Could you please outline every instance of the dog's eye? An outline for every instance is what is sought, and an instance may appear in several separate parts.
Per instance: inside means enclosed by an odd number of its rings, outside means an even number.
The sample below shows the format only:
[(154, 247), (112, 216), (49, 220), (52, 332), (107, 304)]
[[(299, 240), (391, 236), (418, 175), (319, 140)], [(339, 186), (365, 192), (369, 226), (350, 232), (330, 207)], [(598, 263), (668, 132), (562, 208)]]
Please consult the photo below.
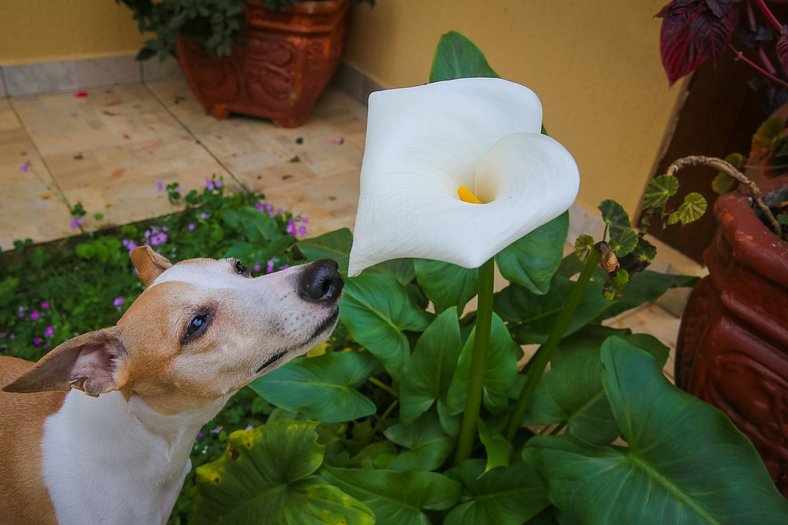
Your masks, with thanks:
[(244, 266), (240, 260), (237, 260), (235, 263), (234, 268), (237, 273), (248, 277), (250, 276), (250, 273), (248, 269)]
[(192, 318), (187, 327), (183, 336), (182, 343), (186, 343), (194, 339), (203, 332), (208, 323), (208, 316), (204, 314), (199, 314)]

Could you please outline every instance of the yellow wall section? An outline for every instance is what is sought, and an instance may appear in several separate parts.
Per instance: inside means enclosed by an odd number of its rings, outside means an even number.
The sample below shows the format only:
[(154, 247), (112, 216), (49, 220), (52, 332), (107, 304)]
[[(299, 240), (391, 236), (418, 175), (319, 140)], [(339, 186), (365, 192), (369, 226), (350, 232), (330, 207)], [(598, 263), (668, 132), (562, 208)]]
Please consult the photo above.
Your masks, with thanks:
[(129, 9), (122, 5), (116, 5), (115, 0), (0, 0), (0, 64), (8, 65), (122, 54), (135, 53), (141, 46), (143, 40), (132, 17)]
[(667, 0), (540, 0), (379, 0), (373, 10), (365, 5), (355, 7), (346, 60), (386, 88), (416, 85), (427, 81), (434, 49), (441, 34), (454, 29), (468, 37), (483, 50), (492, 66), (501, 76), (528, 86), (538, 94), (543, 104), (545, 125), (552, 136), (561, 142), (576, 157), (581, 173), (580, 205), (593, 210), (604, 198), (615, 198), (633, 215), (659, 151), (681, 89), (678, 85), (669, 90), (659, 57), (659, 20), (653, 17)]

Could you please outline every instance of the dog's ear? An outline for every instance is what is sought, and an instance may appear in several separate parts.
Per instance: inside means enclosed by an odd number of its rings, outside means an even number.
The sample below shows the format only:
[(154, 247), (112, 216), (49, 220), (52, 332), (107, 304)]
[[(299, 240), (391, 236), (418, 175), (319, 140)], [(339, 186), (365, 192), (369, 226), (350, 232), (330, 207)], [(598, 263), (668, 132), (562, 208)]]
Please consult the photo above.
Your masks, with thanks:
[(136, 248), (131, 252), (130, 256), (134, 265), (138, 272), (141, 281), (147, 287), (162, 273), (169, 268), (172, 267), (172, 263), (167, 259), (153, 250), (150, 246), (144, 245)]
[(3, 388), (5, 392), (27, 393), (49, 391), (67, 391), (71, 388), (77, 388), (94, 397), (123, 387), (116, 380), (116, 371), (126, 355), (126, 350), (119, 338), (117, 328), (109, 328), (80, 335), (61, 344), (38, 361), (34, 368)]

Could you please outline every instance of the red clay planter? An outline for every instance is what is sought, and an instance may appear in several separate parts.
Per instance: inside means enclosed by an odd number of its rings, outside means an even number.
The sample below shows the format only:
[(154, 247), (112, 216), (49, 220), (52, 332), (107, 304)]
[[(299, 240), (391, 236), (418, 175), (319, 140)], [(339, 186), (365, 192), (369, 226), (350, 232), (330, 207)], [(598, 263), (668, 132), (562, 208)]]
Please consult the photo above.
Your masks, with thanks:
[[(682, 319), (677, 348), (676, 379), (680, 387), (723, 410), (755, 444), (782, 494), (788, 496), (788, 243), (780, 239), (756, 218), (745, 195), (733, 191), (717, 199), (714, 210), (719, 226), (711, 245), (703, 254), (710, 273), (693, 290)], [(788, 184), (788, 176), (759, 181), (763, 194)]]
[(324, 0), (296, 4), (284, 11), (269, 11), (252, 4), (247, 9), (248, 26), (243, 33), (243, 44), (236, 45), (230, 57), (210, 57), (203, 54), (196, 45), (180, 39), (177, 47), (181, 69), (191, 88), (208, 113), (220, 118), (236, 113), (268, 118), (278, 126), (287, 128), (299, 126), (303, 123), (335, 71), (343, 52), (348, 31), (350, 0)]

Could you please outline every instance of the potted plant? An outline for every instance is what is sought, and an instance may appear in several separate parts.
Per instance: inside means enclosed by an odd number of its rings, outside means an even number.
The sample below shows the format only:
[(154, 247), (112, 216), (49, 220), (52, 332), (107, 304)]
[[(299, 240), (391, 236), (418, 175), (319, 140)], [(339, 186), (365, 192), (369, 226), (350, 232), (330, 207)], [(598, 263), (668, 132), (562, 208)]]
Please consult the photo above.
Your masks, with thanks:
[[(220, 118), (236, 113), (268, 118), (280, 127), (296, 127), (303, 123), (335, 71), (344, 50), (348, 29), (351, 0), (238, 0), (202, 1), (176, 0), (164, 2), (149, 0), (120, 0), (131, 9), (141, 32), (154, 32), (155, 38), (147, 41), (137, 57), (142, 60), (158, 55), (162, 60), (169, 55), (176, 56), (189, 85), (208, 113)], [(374, 0), (355, 0), (369, 3), (374, 5)]]
[[(654, 178), (646, 192), (646, 209), (657, 210), (667, 222), (687, 222), (705, 211), (706, 201), (697, 193), (688, 195), (680, 209), (668, 214), (664, 206), (679, 184), (672, 176), (685, 165), (705, 165), (721, 170), (712, 187), (721, 195), (713, 206), (718, 229), (703, 258), (710, 272), (693, 290), (683, 315), (677, 347), (676, 372), (677, 385), (724, 410), (754, 442), (782, 493), (788, 496), (788, 449), (785, 442), (788, 408), (784, 394), (788, 387), (788, 252), (785, 203), (788, 186), (785, 165), (788, 142), (784, 128), (788, 107), (784, 106), (756, 132), (748, 159), (734, 153), (725, 160), (695, 156), (677, 160), (669, 167), (667, 175)], [(663, 18), (661, 45), (663, 63), (671, 83), (694, 70), (705, 60), (729, 49), (760, 74), (755, 84), (765, 89), (768, 100), (784, 101), (786, 93), (786, 68), (788, 64), (788, 30), (763, 0), (739, 2), (673, 1), (658, 14)], [(740, 43), (752, 45), (754, 58), (747, 57), (733, 44), (737, 37)], [(737, 179), (742, 186), (728, 192)], [(767, 26), (759, 25), (759, 14)]]

